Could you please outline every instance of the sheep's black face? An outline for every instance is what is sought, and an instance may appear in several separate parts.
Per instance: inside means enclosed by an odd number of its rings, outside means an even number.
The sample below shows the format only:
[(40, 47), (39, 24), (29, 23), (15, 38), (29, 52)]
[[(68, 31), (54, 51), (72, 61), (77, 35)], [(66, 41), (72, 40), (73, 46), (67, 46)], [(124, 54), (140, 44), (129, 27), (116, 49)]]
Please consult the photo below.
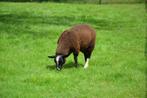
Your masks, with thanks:
[(57, 55), (55, 59), (54, 60), (56, 64), (56, 68), (57, 70), (61, 70), (63, 65), (65, 62), (65, 58), (61, 55)]

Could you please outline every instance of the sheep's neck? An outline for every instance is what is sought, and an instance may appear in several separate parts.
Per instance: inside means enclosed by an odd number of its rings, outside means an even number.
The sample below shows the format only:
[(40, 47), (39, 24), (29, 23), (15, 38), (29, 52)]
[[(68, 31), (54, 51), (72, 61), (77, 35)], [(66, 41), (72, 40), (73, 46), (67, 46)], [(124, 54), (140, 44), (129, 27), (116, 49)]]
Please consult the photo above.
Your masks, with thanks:
[(56, 54), (68, 55), (70, 51), (69, 52), (70, 48), (69, 45), (65, 43), (63, 44), (58, 44), (57, 51), (56, 49)]

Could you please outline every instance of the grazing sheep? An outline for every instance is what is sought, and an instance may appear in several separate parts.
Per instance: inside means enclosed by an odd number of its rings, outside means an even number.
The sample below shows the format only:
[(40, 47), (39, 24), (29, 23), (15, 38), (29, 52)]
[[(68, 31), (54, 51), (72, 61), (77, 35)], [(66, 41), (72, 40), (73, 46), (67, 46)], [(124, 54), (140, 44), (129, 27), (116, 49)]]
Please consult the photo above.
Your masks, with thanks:
[(54, 56), (47, 56), (50, 58), (54, 58), (54, 62), (55, 60), (57, 70), (61, 70), (62, 67), (65, 62), (65, 58), (69, 56), (72, 52), (74, 56), (74, 60), (77, 68), (78, 61), (77, 63), (77, 58), (80, 51), (84, 54), (85, 60), (86, 64), (85, 62), (84, 68), (87, 68), (88, 66), (88, 64), (90, 57), (95, 45), (96, 33), (94, 29), (93, 29), (89, 26), (85, 24), (79, 24), (81, 25), (77, 25), (68, 30), (65, 30), (61, 35), (58, 40), (57, 44), (56, 55)]

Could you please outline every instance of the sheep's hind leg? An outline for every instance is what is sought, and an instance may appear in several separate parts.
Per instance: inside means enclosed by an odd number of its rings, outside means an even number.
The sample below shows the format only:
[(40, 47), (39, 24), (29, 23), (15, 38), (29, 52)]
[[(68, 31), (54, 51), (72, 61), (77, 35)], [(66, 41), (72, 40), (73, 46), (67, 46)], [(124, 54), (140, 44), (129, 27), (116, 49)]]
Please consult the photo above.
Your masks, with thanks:
[(86, 69), (89, 65), (89, 61), (91, 56), (92, 50), (88, 51), (86, 51), (84, 52), (85, 62), (84, 69)]
[(86, 69), (87, 68), (89, 64), (89, 60), (91, 56), (92, 52), (94, 48), (94, 44), (90, 44), (90, 45), (84, 52), (85, 62), (84, 69)]
[(87, 57), (86, 62), (84, 66), (84, 70), (85, 69), (89, 66), (89, 57), (88, 59)]

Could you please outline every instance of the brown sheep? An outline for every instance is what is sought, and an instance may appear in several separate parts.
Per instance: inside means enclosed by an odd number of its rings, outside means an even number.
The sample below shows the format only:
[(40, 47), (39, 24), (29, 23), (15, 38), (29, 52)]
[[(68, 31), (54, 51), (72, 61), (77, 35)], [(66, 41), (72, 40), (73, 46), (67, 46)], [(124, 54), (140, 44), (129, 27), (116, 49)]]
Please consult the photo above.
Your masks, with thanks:
[(85, 60), (86, 64), (85, 62), (84, 68), (87, 68), (88, 67), (88, 63), (92, 52), (95, 46), (96, 34), (95, 30), (89, 26), (85, 24), (79, 24), (81, 25), (77, 25), (73, 27), (68, 30), (65, 30), (61, 35), (58, 40), (57, 44), (56, 55), (54, 56), (47, 56), (50, 58), (54, 58), (54, 62), (55, 60), (57, 70), (61, 70), (62, 67), (65, 62), (65, 58), (69, 56), (72, 52), (74, 56), (74, 60), (77, 67), (78, 61), (77, 63), (77, 58), (80, 51), (84, 54)]

